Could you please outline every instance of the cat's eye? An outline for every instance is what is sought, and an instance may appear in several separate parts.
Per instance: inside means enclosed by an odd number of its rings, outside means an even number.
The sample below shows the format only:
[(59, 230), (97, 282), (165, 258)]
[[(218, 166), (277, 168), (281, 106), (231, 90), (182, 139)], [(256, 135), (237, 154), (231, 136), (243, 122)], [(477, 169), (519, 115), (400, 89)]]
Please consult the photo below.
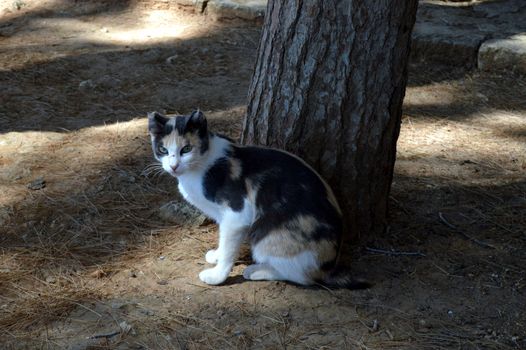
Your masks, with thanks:
[(192, 146), (191, 145), (187, 145), (183, 147), (180, 152), (182, 154), (180, 155), (190, 152), (192, 150)]
[(158, 147), (158, 152), (161, 154), (168, 154), (168, 150), (164, 147), (160, 145)]

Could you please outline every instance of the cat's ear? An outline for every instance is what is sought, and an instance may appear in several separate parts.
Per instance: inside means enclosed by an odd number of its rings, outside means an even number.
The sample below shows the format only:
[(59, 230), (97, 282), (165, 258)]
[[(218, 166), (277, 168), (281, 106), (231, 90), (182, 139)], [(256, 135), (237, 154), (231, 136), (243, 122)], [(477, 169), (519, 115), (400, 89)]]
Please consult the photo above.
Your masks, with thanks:
[(157, 135), (162, 133), (166, 124), (169, 120), (169, 119), (157, 112), (148, 112), (148, 128), (149, 132), (153, 135)]
[(206, 133), (207, 129), (207, 121), (202, 111), (198, 110), (194, 110), (190, 115), (187, 123), (186, 126), (187, 131), (194, 131), (198, 130), (200, 133)]
[(202, 111), (198, 109), (198, 110), (193, 111), (190, 115), (189, 122), (191, 122), (198, 125), (199, 124), (205, 123), (206, 125), (206, 119)]

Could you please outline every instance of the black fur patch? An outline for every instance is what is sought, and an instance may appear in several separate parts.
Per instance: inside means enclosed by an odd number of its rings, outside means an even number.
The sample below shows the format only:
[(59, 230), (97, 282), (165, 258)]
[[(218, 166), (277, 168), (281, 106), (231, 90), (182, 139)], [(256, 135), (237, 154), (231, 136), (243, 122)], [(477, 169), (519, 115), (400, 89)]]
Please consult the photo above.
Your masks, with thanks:
[(168, 123), (170, 119), (163, 116), (157, 112), (152, 112), (148, 114), (148, 126), (149, 132), (153, 135), (162, 137), (167, 135), (171, 133), (173, 130), (172, 124)]
[(164, 155), (159, 152), (159, 148), (162, 144), (162, 138), (165, 136), (170, 134), (173, 130), (173, 126), (169, 123), (168, 123), (170, 119), (165, 117), (157, 112), (148, 113), (148, 129), (152, 137), (152, 149), (157, 159), (159, 159)]
[(336, 256), (335, 258), (329, 261), (325, 262), (320, 266), (320, 270), (327, 272), (329, 272), (333, 270), (337, 267), (337, 261)]
[[(253, 245), (264, 238), (272, 228), (277, 228), (283, 225), (287, 225), (295, 216), (304, 215), (314, 217), (320, 225), (308, 236), (300, 239), (315, 240), (327, 239), (337, 241), (341, 233), (341, 218), (327, 198), (326, 188), (318, 176), (300, 160), (284, 152), (270, 149), (251, 147), (234, 147), (235, 158), (240, 158), (245, 177), (252, 179), (257, 183), (259, 188), (256, 200), (256, 205), (258, 212), (257, 216), (264, 219), (259, 224), (253, 226), (250, 235)], [(300, 232), (296, 229), (297, 234), (305, 234)]]
[(246, 196), (246, 189), (241, 179), (233, 180), (230, 176), (230, 164), (226, 156), (217, 160), (211, 168), (207, 172), (204, 177), (203, 181), (204, 195), (208, 200), (219, 203), (227, 203), (229, 207), (238, 212), (242, 210), (244, 205), (244, 199)]
[[(256, 198), (256, 220), (251, 227), (249, 235), (253, 245), (259, 242), (272, 230), (285, 226), (298, 235), (297, 240), (328, 240), (339, 242), (342, 230), (341, 218), (336, 209), (328, 200), (326, 188), (318, 176), (300, 160), (284, 152), (271, 149), (252, 147), (241, 147), (232, 145), (231, 151), (224, 157), (220, 159), (209, 169), (204, 178), (204, 192), (207, 199), (219, 203), (227, 203), (234, 211), (241, 211), (243, 207), (243, 201), (247, 196), (246, 180), (258, 188)], [(293, 226), (291, 220), (300, 215), (309, 216), (316, 218), (317, 224), (313, 232), (306, 233)], [(240, 163), (242, 172), (238, 179), (234, 180), (230, 177), (230, 167), (229, 158), (234, 158)]]
[(175, 121), (176, 129), (180, 135), (184, 135), (188, 133), (196, 133), (201, 140), (200, 153), (203, 154), (208, 150), (209, 146), (209, 134), (207, 128), (207, 122), (202, 112), (200, 111), (194, 111), (189, 115), (181, 116), (177, 116)]
[(209, 148), (209, 136), (207, 133), (206, 137), (201, 137), (201, 141), (200, 152), (202, 154), (206, 152)]
[(175, 117), (175, 129), (178, 131), (179, 135), (184, 135), (188, 118), (187, 116), (179, 116)]

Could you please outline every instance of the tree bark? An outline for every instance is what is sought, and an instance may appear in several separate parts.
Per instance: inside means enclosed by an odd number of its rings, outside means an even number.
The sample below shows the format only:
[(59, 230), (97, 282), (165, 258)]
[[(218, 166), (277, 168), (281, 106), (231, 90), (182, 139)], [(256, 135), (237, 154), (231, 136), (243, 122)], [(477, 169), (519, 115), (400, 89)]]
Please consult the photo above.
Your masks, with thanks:
[(401, 118), (401, 111), (407, 78), (407, 65), (412, 27), (415, 20), (417, 0), (389, 0), (373, 1), (351, 0), (299, 0), (293, 1), (269, 0), (254, 73), (249, 91), (248, 108), (242, 135), (242, 143), (264, 145), (288, 150), (304, 159), (318, 171), (332, 187), (342, 207), (351, 236), (383, 231), (386, 227), (387, 205), (392, 178)]

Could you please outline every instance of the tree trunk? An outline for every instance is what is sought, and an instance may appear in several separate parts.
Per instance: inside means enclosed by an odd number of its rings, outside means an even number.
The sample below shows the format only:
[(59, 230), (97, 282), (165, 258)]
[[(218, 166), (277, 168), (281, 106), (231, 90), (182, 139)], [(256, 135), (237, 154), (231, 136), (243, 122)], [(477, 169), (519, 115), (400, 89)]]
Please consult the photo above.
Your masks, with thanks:
[(293, 1), (269, 0), (252, 83), (249, 91), (248, 108), (242, 136), (242, 143), (265, 145), (287, 150), (301, 157), (321, 173), (333, 189), (342, 207), (350, 232), (354, 236), (383, 231), (386, 226), (387, 204), (392, 178), (401, 117), (401, 110), (407, 79), (407, 63), (412, 29), (415, 19), (417, 0), (394, 0), (372, 1), (350, 0), (299, 0)]

